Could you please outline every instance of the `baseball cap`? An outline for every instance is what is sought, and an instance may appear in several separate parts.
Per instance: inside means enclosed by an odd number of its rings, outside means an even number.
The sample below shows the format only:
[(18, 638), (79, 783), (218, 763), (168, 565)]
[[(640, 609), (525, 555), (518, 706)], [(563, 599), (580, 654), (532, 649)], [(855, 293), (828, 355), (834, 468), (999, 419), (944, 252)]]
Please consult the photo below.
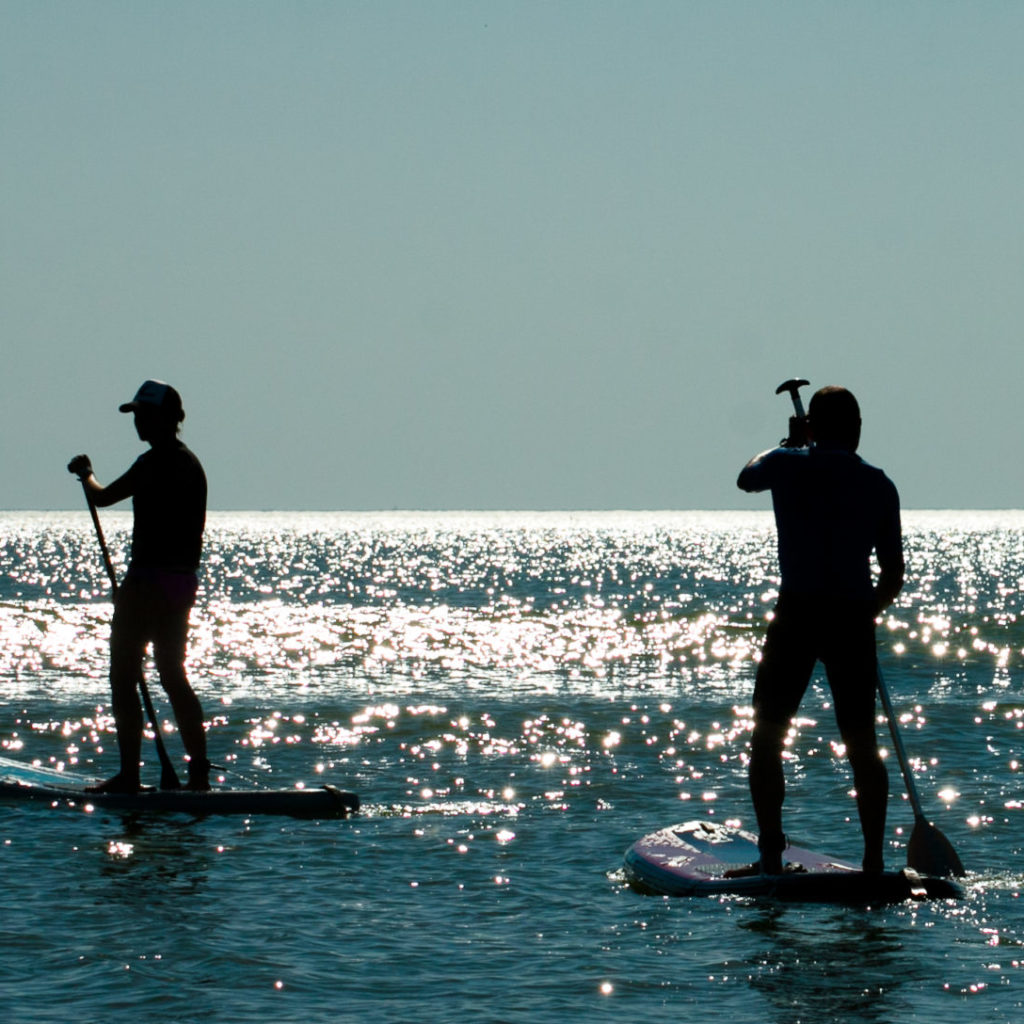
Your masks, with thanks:
[(183, 412), (182, 402), (179, 393), (171, 386), (164, 382), (150, 379), (145, 381), (139, 388), (132, 401), (119, 406), (120, 412), (125, 413), (133, 412), (142, 407), (154, 407), (167, 414), (171, 414), (180, 419)]

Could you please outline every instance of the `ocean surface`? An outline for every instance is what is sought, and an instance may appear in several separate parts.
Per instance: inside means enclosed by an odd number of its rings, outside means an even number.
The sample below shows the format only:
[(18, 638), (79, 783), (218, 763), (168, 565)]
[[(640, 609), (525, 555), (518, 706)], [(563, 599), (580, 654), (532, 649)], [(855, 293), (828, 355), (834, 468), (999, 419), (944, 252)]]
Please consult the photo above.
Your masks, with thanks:
[[(879, 630), (881, 659), (925, 807), (970, 870), (964, 901), (875, 908), (783, 905), (769, 900), (656, 898), (631, 891), (622, 876), (622, 852), (645, 832), (696, 817), (753, 827), (746, 782), (751, 686), (765, 619), (775, 593), (774, 529), (769, 513), (396, 513), (212, 513), (190, 657), (191, 676), (208, 718), (211, 754), (229, 783), (282, 786), (328, 782), (360, 793), (364, 810), (346, 821), (138, 816), (13, 803), (0, 804), (0, 992), (5, 1022), (510, 1022), (728, 1020), (731, 1024), (936, 1021), (1009, 1022), (1024, 1019), (1024, 630), (1024, 512), (907, 512), (908, 587)], [(117, 767), (105, 673), (110, 594), (87, 514), (0, 512), (0, 755), (49, 771), (101, 777)], [(807, 695), (788, 750), (786, 828), (795, 843), (857, 861), (861, 839), (826, 688), (819, 676)], [(913, 821), (894, 756), (890, 758), (889, 867), (901, 866)], [(129, 515), (102, 514), (115, 561), (124, 562)], [(164, 727), (171, 752), (181, 751), (170, 721)], [(147, 742), (148, 778), (159, 775)]]

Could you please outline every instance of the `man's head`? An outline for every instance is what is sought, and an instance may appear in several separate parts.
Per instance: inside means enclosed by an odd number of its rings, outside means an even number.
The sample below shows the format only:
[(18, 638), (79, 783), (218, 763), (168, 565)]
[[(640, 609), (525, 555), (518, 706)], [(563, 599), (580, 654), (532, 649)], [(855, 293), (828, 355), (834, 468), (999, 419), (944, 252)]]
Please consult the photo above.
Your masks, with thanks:
[(859, 406), (853, 394), (843, 387), (835, 386), (825, 386), (812, 395), (808, 411), (809, 430), (815, 443), (825, 447), (836, 447), (855, 452), (859, 444), (861, 428), (861, 420)]
[(123, 413), (136, 412), (143, 408), (146, 412), (153, 411), (176, 424), (184, 420), (184, 414), (181, 397), (175, 389), (164, 382), (156, 380), (146, 380), (140, 387), (131, 402), (120, 405), (119, 411)]
[(137, 432), (142, 440), (152, 441), (159, 437), (173, 436), (177, 431), (179, 425), (185, 418), (181, 397), (175, 389), (162, 381), (146, 380), (140, 387), (132, 401), (119, 406), (121, 413), (134, 413)]

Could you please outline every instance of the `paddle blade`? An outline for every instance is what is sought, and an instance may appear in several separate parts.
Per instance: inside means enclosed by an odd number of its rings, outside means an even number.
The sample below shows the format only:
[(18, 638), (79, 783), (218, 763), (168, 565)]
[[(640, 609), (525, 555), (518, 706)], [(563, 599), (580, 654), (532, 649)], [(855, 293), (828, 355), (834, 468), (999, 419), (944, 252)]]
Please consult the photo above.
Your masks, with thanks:
[(922, 818), (915, 822), (907, 850), (907, 865), (920, 874), (935, 877), (964, 877), (966, 872), (958, 855), (949, 840), (933, 825)]

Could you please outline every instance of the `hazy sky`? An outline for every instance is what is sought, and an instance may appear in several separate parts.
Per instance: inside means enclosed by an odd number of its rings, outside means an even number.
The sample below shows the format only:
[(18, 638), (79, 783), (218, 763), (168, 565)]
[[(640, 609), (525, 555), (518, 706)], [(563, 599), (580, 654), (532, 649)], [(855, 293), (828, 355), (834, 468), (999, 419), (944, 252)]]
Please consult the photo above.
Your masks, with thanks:
[(63, 466), (73, 453), (88, 451), (103, 481), (119, 474), (142, 448), (118, 406), (150, 375), (175, 383), (186, 400), (185, 438), (207, 466), (213, 508), (767, 508), (734, 488), (740, 465), (783, 435), (788, 408), (774, 387), (794, 375), (853, 388), (865, 413), (862, 455), (890, 471), (906, 507), (1024, 507), (1019, 391), (1024, 381), (1024, 3), (647, 1), (347, 2), (0, 0), (0, 430), (0, 508), (77, 508), (82, 494)]

